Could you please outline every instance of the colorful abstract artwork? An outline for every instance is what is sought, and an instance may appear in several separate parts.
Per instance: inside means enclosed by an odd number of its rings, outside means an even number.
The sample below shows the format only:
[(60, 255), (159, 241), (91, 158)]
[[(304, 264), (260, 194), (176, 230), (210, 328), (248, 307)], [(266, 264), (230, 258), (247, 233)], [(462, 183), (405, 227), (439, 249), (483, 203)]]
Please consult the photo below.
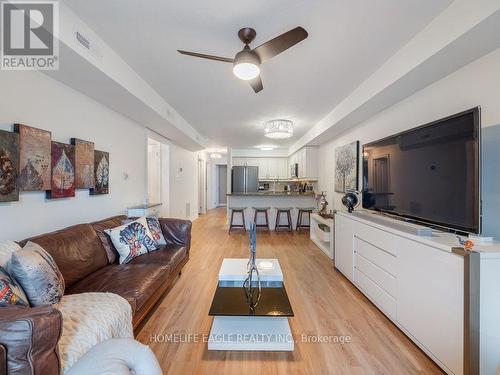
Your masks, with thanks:
[(51, 190), (46, 192), (47, 199), (53, 199), (71, 197), (75, 196), (75, 146), (52, 141), (51, 152), (52, 161), (51, 166)]
[(18, 176), (19, 156), (19, 135), (15, 133), (4, 131), (0, 131), (0, 202), (4, 202), (19, 201), (19, 189), (17, 181)]
[(14, 127), (15, 132), (19, 134), (19, 177), (18, 182), (20, 191), (35, 191), (50, 190), (51, 186), (51, 132), (16, 123)]
[(343, 193), (350, 190), (358, 190), (359, 158), (359, 141), (355, 141), (335, 149), (335, 176), (334, 187), (336, 192)]
[(94, 188), (90, 188), (90, 194), (93, 195), (109, 194), (109, 153), (95, 150), (94, 153)]
[(80, 189), (94, 188), (94, 143), (88, 141), (72, 138), (71, 142), (75, 147), (75, 188)]

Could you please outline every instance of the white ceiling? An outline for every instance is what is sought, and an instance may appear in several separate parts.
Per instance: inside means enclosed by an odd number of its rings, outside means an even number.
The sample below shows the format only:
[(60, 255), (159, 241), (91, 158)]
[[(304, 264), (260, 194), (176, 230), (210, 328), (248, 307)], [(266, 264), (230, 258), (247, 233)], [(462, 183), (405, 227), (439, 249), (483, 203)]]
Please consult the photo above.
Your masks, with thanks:
[[(314, 125), (448, 5), (452, 0), (258, 0), (251, 1), (233, 0), (146, 0), (65, 0), (67, 4), (86, 22), (198, 131), (210, 139), (210, 145), (246, 148), (271, 143), (287, 148)], [(243, 48), (236, 32), (246, 25), (258, 30), (254, 47), (296, 26), (303, 26), (309, 33), (310, 37), (262, 66), (264, 90), (255, 95), (246, 82), (238, 80), (231, 72), (231, 64), (199, 59), (178, 54), (176, 50), (181, 49), (230, 57)], [(271, 142), (263, 136), (263, 123), (271, 118), (289, 118), (295, 122), (295, 135), (290, 140)]]

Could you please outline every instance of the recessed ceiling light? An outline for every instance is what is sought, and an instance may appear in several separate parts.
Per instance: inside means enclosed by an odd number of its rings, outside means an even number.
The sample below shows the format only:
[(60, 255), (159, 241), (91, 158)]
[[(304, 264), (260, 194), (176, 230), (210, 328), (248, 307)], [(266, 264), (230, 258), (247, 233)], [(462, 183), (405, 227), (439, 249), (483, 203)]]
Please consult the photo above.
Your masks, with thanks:
[(222, 158), (222, 155), (219, 153), (214, 153), (210, 154), (210, 157), (214, 159), (218, 159)]
[(263, 151), (271, 151), (275, 149), (275, 147), (273, 146), (260, 146), (259, 149)]

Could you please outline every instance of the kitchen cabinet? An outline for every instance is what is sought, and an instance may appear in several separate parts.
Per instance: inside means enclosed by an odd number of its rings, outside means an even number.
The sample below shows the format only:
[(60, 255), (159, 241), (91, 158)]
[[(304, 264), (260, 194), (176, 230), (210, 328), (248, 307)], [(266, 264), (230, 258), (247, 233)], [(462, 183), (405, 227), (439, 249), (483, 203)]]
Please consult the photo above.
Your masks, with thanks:
[[(290, 156), (288, 161), (290, 166), (296, 163), (298, 164), (298, 178), (304, 178), (317, 179), (319, 174), (318, 165), (318, 147), (314, 146), (306, 146)], [(290, 170), (287, 175), (292, 178)]]
[(238, 157), (234, 157), (232, 160), (232, 165), (235, 166), (245, 166), (246, 160), (245, 158)]
[(304, 148), (298, 152), (299, 175), (299, 178), (303, 178), (308, 177), (307, 172), (308, 172), (306, 166), (306, 148)]
[(288, 163), (286, 158), (280, 158), (276, 160), (278, 161), (277, 162), (278, 178), (280, 179), (284, 179), (288, 178), (289, 172), (288, 167)]
[(259, 179), (263, 180), (284, 179), (289, 178), (289, 175), (287, 158), (281, 157), (233, 157), (233, 166), (257, 166), (259, 169)]

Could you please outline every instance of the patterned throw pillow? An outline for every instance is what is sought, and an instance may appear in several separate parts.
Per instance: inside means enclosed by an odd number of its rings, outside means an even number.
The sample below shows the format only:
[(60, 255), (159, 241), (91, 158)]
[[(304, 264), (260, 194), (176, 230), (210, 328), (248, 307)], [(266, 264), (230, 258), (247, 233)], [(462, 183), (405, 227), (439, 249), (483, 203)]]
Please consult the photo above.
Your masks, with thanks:
[(10, 241), (2, 241), (4, 242), (0, 242), (0, 267), (6, 268), (7, 264), (10, 260), (14, 252), (21, 249), (21, 248), (16, 242)]
[(63, 277), (51, 255), (46, 252), (40, 245), (29, 241), (22, 249), (13, 253), (9, 266), (10, 273), (19, 283), (22, 287), (28, 298), (30, 305), (34, 306), (47, 305), (58, 303), (64, 294), (65, 284)]
[(156, 218), (146, 218), (148, 225), (149, 228), (152, 234), (153, 238), (159, 246), (160, 245), (166, 245), (166, 241), (161, 230), (160, 224), (158, 219)]
[(105, 231), (110, 237), (114, 245), (120, 256), (119, 262), (120, 264), (127, 263), (131, 260), (136, 257), (157, 249), (157, 245), (149, 228), (145, 218), (142, 218), (116, 228), (105, 230)]
[(13, 305), (29, 306), (28, 300), (24, 292), (20, 286), (15, 279), (10, 276), (4, 268), (0, 266), (0, 306)]

